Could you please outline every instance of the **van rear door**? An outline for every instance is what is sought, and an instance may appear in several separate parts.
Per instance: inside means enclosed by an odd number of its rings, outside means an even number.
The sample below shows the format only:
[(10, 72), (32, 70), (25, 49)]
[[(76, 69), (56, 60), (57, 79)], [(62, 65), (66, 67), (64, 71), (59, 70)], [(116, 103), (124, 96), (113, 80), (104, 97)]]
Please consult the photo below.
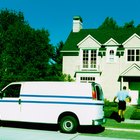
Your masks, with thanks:
[(104, 100), (103, 92), (102, 89), (100, 85), (96, 83), (92, 83), (92, 95), (93, 99), (99, 100), (102, 101)]

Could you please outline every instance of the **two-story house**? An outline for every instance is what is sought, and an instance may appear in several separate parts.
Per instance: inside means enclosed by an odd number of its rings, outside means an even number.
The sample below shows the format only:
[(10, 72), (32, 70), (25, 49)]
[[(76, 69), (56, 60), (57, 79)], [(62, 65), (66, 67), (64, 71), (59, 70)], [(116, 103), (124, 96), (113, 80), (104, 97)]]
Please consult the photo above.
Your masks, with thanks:
[(137, 100), (139, 95), (140, 87), (140, 29), (120, 29), (116, 30), (96, 29), (82, 29), (82, 18), (79, 16), (75, 16), (73, 19), (73, 28), (68, 37), (62, 50), (63, 58), (63, 73), (68, 74), (78, 82), (97, 82), (101, 84), (106, 98), (112, 100), (118, 90), (122, 89), (124, 85), (130, 90)]

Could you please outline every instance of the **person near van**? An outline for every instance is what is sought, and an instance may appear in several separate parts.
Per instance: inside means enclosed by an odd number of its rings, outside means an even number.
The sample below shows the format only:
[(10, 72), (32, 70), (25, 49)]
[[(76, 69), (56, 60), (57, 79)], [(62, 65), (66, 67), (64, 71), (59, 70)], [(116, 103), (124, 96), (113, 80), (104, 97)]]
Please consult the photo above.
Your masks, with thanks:
[(114, 98), (114, 102), (116, 102), (117, 97), (119, 102), (118, 103), (118, 109), (119, 121), (124, 121), (124, 115), (126, 108), (126, 99), (130, 99), (128, 100), (131, 101), (131, 97), (129, 95), (128, 91), (126, 90), (126, 86), (124, 86), (122, 91), (121, 89)]

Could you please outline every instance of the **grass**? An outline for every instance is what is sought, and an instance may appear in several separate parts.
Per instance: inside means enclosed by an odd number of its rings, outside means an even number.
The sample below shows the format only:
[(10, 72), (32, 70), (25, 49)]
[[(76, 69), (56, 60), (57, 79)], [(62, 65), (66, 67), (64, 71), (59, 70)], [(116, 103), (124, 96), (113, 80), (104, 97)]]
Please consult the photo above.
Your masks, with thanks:
[(102, 126), (112, 128), (118, 128), (131, 129), (136, 129), (140, 130), (140, 124), (136, 124), (126, 123), (119, 123), (112, 119), (107, 119), (107, 122)]
[[(114, 130), (109, 130), (105, 129), (104, 131), (97, 133), (94, 132), (96, 131), (90, 131), (90, 133), (83, 133), (80, 135), (89, 136), (93, 136), (102, 137), (113, 138), (122, 139), (120, 138), (125, 139), (133, 139), (138, 140), (140, 139), (140, 135), (139, 132), (128, 131), (116, 130), (118, 131)], [(124, 123), (119, 123), (112, 119), (107, 119), (107, 121), (103, 126), (103, 127), (108, 128), (113, 128), (128, 129), (133, 129), (140, 130), (140, 124), (136, 124)]]
[[(125, 118), (128, 119), (136, 120), (140, 120), (140, 105), (135, 106), (129, 105), (131, 106), (127, 106), (125, 113)], [(105, 100), (105, 108), (104, 106), (105, 116), (107, 118), (113, 118), (110, 116), (112, 116), (114, 112), (118, 112), (118, 104), (113, 102), (111, 102), (107, 100)]]
[(105, 137), (112, 138), (116, 138), (121, 139), (119, 138), (126, 139), (132, 139), (139, 140), (140, 136), (140, 134), (137, 132), (131, 132), (127, 133), (129, 132), (120, 131), (106, 130), (104, 132), (96, 134), (81, 134), (85, 136), (87, 135), (90, 136), (104, 137), (105, 139)]

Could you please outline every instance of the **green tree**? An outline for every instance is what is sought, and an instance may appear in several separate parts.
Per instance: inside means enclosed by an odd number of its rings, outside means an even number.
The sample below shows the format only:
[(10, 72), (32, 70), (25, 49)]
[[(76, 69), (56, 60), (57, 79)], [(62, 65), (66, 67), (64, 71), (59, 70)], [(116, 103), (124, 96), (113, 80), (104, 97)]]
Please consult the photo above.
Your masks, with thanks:
[(63, 74), (62, 73), (62, 55), (61, 51), (64, 45), (65, 44), (61, 41), (60, 40), (59, 45), (58, 43), (56, 47), (54, 47), (54, 52), (51, 63), (52, 64), (51, 67), (51, 73), (50, 80), (61, 81), (63, 81), (65, 79)]
[(124, 24), (123, 28), (128, 29), (130, 29), (135, 28), (134, 23), (134, 21), (132, 19), (131, 21)]
[(27, 24), (24, 19), (23, 13), (19, 12), (18, 13), (14, 11), (11, 11), (7, 9), (3, 10), (1, 10), (0, 13), (0, 25), (4, 31), (7, 31), (9, 27), (15, 24), (19, 23), (23, 24)]
[(118, 29), (119, 28), (115, 20), (111, 17), (107, 17), (104, 21), (98, 28), (99, 29)]
[[(47, 79), (50, 74), (51, 65), (50, 64), (50, 58), (52, 57), (53, 53), (53, 48), (51, 44), (50, 45), (49, 35), (48, 31), (43, 29), (39, 30), (36, 30), (30, 27), (24, 19), (23, 14), (14, 12), (12, 11), (4, 10), (0, 12), (0, 43), (1, 47), (0, 52), (0, 62), (1, 66), (0, 73), (0, 79), (4, 85), (10, 82), (15, 81), (22, 81), (29, 80), (27, 81), (38, 80), (47, 80)], [(5, 23), (8, 22), (9, 20), (9, 23)]]

